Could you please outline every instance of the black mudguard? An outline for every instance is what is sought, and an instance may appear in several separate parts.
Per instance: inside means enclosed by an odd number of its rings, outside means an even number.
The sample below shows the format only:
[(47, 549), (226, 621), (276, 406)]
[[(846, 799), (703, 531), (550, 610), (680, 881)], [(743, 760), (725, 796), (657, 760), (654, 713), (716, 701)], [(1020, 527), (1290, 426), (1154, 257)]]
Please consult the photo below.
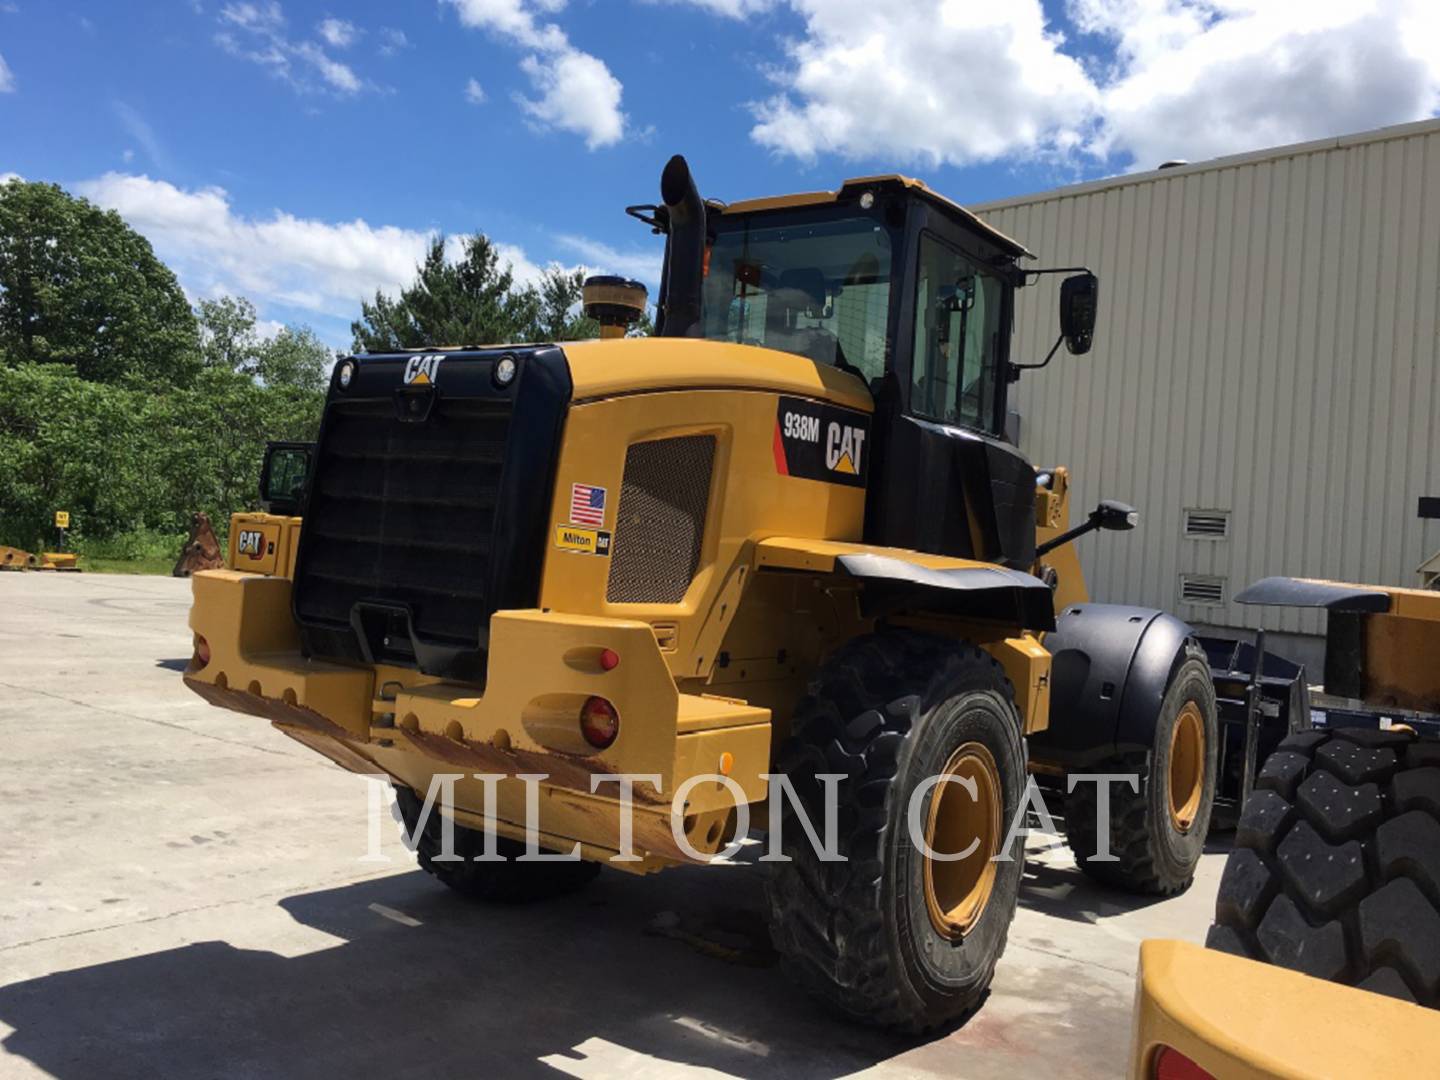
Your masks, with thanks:
[(1053, 658), (1049, 728), (1029, 737), (1030, 756), (1037, 761), (1070, 769), (1083, 767), (1120, 752), (1149, 749), (1153, 744), (1155, 721), (1174, 671), (1184, 657), (1185, 644), (1195, 634), (1189, 625), (1166, 613), (1148, 608), (1088, 603), (1068, 607), (1056, 619), (1056, 630), (1043, 639)]

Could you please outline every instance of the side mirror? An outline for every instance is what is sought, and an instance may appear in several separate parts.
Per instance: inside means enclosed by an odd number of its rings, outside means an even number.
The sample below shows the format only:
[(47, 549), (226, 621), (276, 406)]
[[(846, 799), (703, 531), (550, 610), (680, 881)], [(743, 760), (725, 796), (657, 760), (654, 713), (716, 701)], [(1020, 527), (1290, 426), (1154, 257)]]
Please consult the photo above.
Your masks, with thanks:
[(1138, 525), (1139, 517), (1138, 511), (1132, 506), (1113, 500), (1103, 500), (1091, 514), (1090, 519), (1099, 529), (1115, 531), (1130, 531)]
[(1059, 311), (1061, 335), (1071, 355), (1083, 355), (1091, 350), (1098, 309), (1098, 277), (1088, 272), (1071, 276), (1062, 281), (1060, 290)]

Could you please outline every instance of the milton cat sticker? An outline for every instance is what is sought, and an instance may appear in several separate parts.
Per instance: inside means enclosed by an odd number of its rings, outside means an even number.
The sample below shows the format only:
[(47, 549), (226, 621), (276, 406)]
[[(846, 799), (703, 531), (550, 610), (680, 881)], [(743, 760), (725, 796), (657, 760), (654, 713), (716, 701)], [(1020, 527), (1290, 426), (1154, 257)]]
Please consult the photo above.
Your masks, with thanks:
[(779, 474), (852, 486), (863, 487), (866, 482), (869, 452), (870, 416), (861, 412), (822, 403), (787, 397), (780, 397), (772, 446)]

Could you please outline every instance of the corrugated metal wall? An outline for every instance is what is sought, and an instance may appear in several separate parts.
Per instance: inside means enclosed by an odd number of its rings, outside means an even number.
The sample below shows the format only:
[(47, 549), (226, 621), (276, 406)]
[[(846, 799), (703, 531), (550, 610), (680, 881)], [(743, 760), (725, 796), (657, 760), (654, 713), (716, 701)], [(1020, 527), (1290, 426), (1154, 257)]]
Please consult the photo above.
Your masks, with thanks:
[[(1412, 586), (1416, 566), (1440, 546), (1440, 523), (1417, 519), (1417, 497), (1440, 494), (1440, 122), (1431, 122), (1084, 185), (975, 207), (987, 220), (1038, 253), (1037, 266), (1090, 265), (1101, 277), (1101, 307), (1095, 349), (1083, 358), (1060, 352), (1049, 369), (1025, 374), (1013, 404), (1021, 414), (1021, 444), (1036, 464), (1070, 464), (1079, 513), (1103, 496), (1131, 501), (1143, 512), (1137, 532), (1086, 538), (1082, 558), (1094, 596), (1167, 608), (1194, 622), (1258, 628), (1260, 612), (1229, 599), (1253, 579), (1283, 573)], [(1057, 278), (1020, 292), (1015, 360), (1041, 359), (1056, 335)], [(1182, 574), (1226, 579), (1225, 607), (1180, 604)], [(1186, 509), (1230, 511), (1228, 539), (1184, 539)], [(1266, 629), (1320, 633), (1314, 614), (1264, 610)]]

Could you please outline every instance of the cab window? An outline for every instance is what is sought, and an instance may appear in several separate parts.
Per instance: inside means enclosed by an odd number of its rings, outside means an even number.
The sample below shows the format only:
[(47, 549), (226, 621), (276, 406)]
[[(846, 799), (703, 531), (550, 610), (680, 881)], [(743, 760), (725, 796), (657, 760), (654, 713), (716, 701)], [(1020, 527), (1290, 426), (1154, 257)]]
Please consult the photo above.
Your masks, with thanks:
[(912, 373), (911, 412), (930, 419), (991, 432), (999, 431), (996, 415), (1001, 281), (982, 270), (976, 262), (930, 235), (922, 233), (919, 252)]
[(734, 217), (719, 215), (714, 223), (716, 235), (708, 255), (702, 306), (701, 337), (793, 352), (850, 371), (868, 382), (883, 374), (887, 357), (887, 330), (891, 285), (891, 237), (886, 228), (871, 216), (808, 213), (791, 217), (772, 213)]

